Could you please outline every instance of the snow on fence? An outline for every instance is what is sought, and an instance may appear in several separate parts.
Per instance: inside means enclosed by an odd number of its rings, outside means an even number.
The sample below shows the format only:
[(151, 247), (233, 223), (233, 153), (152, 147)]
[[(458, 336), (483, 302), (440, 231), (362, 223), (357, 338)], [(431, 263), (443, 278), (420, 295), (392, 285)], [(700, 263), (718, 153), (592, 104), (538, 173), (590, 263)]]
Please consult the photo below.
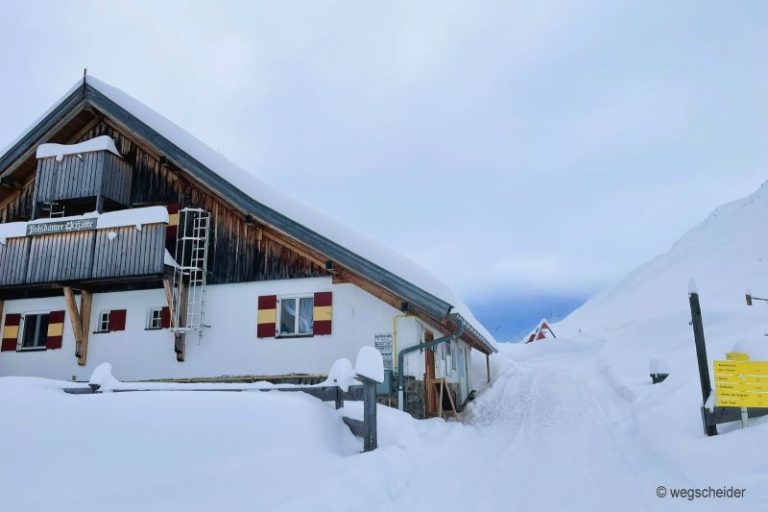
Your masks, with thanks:
[(88, 394), (114, 392), (168, 391), (258, 391), (303, 392), (325, 402), (334, 402), (336, 410), (343, 409), (345, 400), (354, 401), (363, 401), (363, 420), (342, 416), (342, 420), (350, 429), (354, 435), (363, 439), (363, 451), (367, 452), (377, 449), (376, 386), (384, 381), (383, 361), (380, 353), (374, 347), (362, 347), (357, 355), (355, 369), (347, 359), (339, 359), (331, 367), (328, 377), (323, 383), (308, 386), (286, 385), (277, 385), (266, 382), (260, 382), (245, 384), (188, 384), (165, 382), (121, 382), (113, 376), (111, 363), (103, 363), (94, 370), (87, 387), (65, 388), (64, 391), (71, 394)]

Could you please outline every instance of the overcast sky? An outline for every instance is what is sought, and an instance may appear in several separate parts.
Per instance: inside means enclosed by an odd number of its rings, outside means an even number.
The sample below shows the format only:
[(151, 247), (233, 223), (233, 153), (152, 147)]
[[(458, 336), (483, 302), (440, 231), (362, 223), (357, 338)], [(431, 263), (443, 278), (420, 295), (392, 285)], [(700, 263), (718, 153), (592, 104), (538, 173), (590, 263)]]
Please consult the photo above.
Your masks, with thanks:
[(80, 77), (83, 68), (143, 101), (269, 183), (426, 265), (473, 301), (501, 295), (588, 295), (663, 250), (719, 204), (750, 193), (768, 178), (768, 2), (591, 2), (358, 2), (163, 2), (4, 2), (0, 26), (0, 149), (16, 137)]

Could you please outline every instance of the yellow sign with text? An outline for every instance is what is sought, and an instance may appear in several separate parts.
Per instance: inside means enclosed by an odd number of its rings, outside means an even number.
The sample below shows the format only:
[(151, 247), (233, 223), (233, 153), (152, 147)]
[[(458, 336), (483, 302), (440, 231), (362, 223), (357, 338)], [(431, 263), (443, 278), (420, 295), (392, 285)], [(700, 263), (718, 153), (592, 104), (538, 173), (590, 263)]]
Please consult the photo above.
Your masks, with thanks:
[(752, 361), (741, 359), (730, 359), (732, 360), (714, 362), (714, 374), (716, 393), (716, 405), (722, 407), (741, 407), (768, 408), (768, 361)]

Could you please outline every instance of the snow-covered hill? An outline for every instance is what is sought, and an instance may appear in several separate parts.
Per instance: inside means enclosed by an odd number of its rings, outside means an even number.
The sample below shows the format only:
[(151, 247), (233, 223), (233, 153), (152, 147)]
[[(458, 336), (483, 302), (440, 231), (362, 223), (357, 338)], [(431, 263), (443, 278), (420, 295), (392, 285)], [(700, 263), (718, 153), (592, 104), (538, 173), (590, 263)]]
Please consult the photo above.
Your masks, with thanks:
[(636, 269), (615, 286), (593, 297), (560, 324), (560, 328), (577, 333), (579, 328), (586, 331), (604, 331), (688, 310), (687, 295), (689, 279), (694, 278), (700, 290), (704, 307), (742, 311), (745, 307), (745, 291), (750, 290), (757, 294), (768, 294), (768, 181), (750, 196), (726, 204), (718, 208), (703, 222), (682, 236), (668, 252), (659, 256)]

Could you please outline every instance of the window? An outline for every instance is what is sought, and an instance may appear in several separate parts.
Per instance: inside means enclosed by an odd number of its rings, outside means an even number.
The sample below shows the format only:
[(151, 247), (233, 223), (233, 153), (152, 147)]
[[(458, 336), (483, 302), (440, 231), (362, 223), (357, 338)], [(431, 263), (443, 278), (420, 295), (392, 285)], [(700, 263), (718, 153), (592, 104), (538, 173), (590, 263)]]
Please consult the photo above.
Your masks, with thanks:
[(103, 333), (105, 332), (109, 332), (109, 327), (110, 311), (103, 311), (99, 313), (99, 320), (97, 332)]
[(154, 307), (148, 309), (147, 317), (146, 330), (159, 329), (163, 328), (163, 307)]
[(120, 331), (124, 331), (126, 326), (127, 310), (123, 309), (116, 309), (112, 310), (102, 311), (99, 313), (96, 333), (106, 333)]
[(285, 336), (283, 337), (313, 335), (314, 300), (313, 296), (299, 296), (297, 297), (280, 297), (278, 307), (278, 336)]
[(21, 338), (21, 344), (20, 349), (45, 349), (46, 347), (49, 319), (49, 314), (28, 314), (23, 317), (23, 330)]

